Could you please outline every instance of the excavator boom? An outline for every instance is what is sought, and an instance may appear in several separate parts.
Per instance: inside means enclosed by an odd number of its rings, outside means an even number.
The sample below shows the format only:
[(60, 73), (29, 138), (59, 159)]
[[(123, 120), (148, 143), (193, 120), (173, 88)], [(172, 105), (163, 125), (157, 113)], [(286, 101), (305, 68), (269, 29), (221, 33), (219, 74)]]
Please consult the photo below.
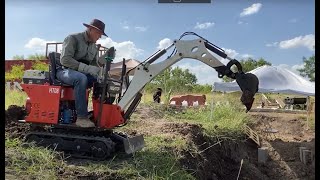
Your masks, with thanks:
[[(164, 49), (157, 52), (149, 58), (144, 62), (139, 65), (135, 68), (135, 73), (131, 82), (126, 91), (121, 99), (118, 104), (122, 110), (127, 110), (126, 114), (130, 114), (133, 109), (137, 106), (135, 103), (138, 103), (137, 98), (142, 95), (139, 93), (144, 87), (148, 83), (158, 75), (166, 69), (176, 63), (183, 59), (188, 58), (198, 60), (202, 62), (215, 69), (218, 73), (219, 78), (226, 76), (236, 80), (241, 89), (243, 93), (241, 97), (241, 101), (246, 107), (248, 112), (251, 108), (252, 104), (254, 100), (254, 96), (258, 89), (259, 79), (253, 74), (247, 73), (247, 74), (242, 71), (242, 66), (238, 61), (227, 56), (222, 49), (214, 45), (201, 37), (193, 40), (174, 40), (173, 44)], [(173, 55), (162, 61), (158, 63), (154, 64), (154, 62), (166, 53), (173, 45), (177, 51)], [(216, 57), (212, 54), (215, 54), (221, 57), (230, 60), (226, 66)], [(231, 65), (237, 65), (238, 72), (231, 71)]]

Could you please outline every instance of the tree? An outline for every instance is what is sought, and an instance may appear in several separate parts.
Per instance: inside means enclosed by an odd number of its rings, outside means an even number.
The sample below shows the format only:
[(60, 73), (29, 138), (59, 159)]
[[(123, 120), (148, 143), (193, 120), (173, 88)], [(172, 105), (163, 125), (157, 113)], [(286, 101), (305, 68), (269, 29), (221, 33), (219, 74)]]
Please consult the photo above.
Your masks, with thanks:
[(13, 65), (11, 71), (9, 72), (5, 72), (5, 81), (13, 81), (18, 79), (22, 79), (22, 78), (24, 74), (24, 66), (23, 64), (21, 65)]
[(310, 81), (314, 82), (315, 80), (315, 55), (312, 56), (308, 58), (308, 59), (304, 57), (303, 58), (304, 65), (303, 68), (299, 69), (297, 69), (303, 77), (307, 77), (311, 80)]
[(24, 60), (24, 58), (25, 60), (24, 55), (16, 55), (11, 58), (14, 60)]
[[(245, 73), (257, 68), (258, 67), (260, 67), (266, 65), (270, 66), (272, 65), (271, 63), (267, 61), (262, 58), (261, 58), (257, 60), (251, 59), (253, 58), (249, 58), (245, 60), (244, 59), (240, 60), (240, 64), (242, 65), (242, 71), (245, 72)], [(229, 82), (234, 80), (230, 78), (229, 78), (225, 76), (224, 75), (223, 80), (225, 82)], [(236, 66), (232, 66), (232, 68), (230, 68), (234, 71), (237, 71), (237, 68), (233, 68)]]
[(41, 54), (34, 53), (36, 54), (32, 55), (29, 55), (27, 58), (27, 59), (32, 60), (43, 60), (47, 59), (45, 55)]
[(191, 92), (193, 88), (197, 81), (197, 77), (193, 74), (187, 69), (184, 70), (178, 67), (172, 68), (170, 67), (164, 71), (160, 74), (151, 82), (147, 85), (146, 90), (149, 91), (153, 91), (158, 87), (159, 87), (163, 88), (166, 93), (170, 90), (172, 91), (170, 92), (180, 92), (178, 93), (185, 92)]
[(262, 58), (258, 59), (260, 60), (255, 60), (251, 58), (246, 59), (248, 60), (241, 60), (240, 62), (242, 66), (243, 72), (248, 72), (258, 67), (260, 67), (266, 65), (270, 66), (272, 65), (271, 63), (267, 61)]
[(43, 60), (47, 59), (45, 55), (44, 54), (40, 54), (37, 53), (30, 55), (26, 58), (23, 56), (25, 55), (15, 55), (11, 58), (14, 60), (27, 60), (25, 59), (31, 60)]
[(31, 69), (36, 70), (45, 71), (49, 71), (49, 65), (45, 63), (40, 61), (41, 60), (35, 60), (32, 65)]

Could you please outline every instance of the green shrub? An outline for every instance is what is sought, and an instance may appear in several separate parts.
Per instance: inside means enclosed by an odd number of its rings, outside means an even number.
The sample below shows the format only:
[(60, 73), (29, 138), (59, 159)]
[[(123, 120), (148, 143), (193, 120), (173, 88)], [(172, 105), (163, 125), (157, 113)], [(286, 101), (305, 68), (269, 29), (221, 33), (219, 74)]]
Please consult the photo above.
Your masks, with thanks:
[(22, 64), (23, 65), (13, 65), (11, 70), (10, 72), (6, 72), (5, 75), (5, 81), (13, 81), (17, 79), (22, 79), (24, 72), (24, 67), (26, 67)]
[(49, 65), (44, 62), (39, 61), (41, 60), (37, 60), (33, 63), (32, 68), (34, 70), (49, 71)]

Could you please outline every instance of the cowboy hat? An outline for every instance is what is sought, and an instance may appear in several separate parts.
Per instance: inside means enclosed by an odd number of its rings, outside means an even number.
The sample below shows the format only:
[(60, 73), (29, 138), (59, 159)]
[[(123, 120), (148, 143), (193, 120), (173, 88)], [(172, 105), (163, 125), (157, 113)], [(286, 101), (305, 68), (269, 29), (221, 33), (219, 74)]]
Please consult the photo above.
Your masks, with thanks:
[(83, 23), (83, 25), (89, 28), (89, 27), (94, 28), (98, 30), (104, 35), (108, 37), (105, 33), (104, 31), (105, 29), (105, 24), (101, 21), (97, 19), (93, 19), (90, 23), (90, 24)]

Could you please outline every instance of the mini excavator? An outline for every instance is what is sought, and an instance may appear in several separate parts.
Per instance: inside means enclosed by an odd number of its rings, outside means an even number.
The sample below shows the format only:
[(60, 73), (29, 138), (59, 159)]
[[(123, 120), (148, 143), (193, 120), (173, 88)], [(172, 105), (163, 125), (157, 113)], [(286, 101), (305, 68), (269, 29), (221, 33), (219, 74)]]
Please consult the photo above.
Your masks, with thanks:
[[(185, 32), (169, 46), (156, 52), (132, 69), (127, 69), (124, 58), (122, 65), (122, 72), (119, 78), (112, 78), (110, 74), (110, 68), (116, 53), (114, 47), (107, 49), (103, 55), (97, 60), (102, 70), (97, 82), (93, 85), (92, 92), (92, 109), (90, 119), (95, 123), (96, 127), (92, 128), (83, 128), (73, 125), (77, 118), (73, 90), (73, 86), (61, 83), (56, 77), (56, 70), (57, 66), (61, 66), (60, 61), (60, 54), (56, 52), (50, 52), (47, 56), (49, 60), (49, 72), (44, 71), (30, 70), (25, 71), (21, 86), (28, 97), (25, 106), (26, 115), (24, 120), (18, 122), (31, 124), (30, 132), (25, 136), (25, 140), (29, 142), (33, 141), (40, 146), (51, 147), (58, 151), (62, 151), (76, 158), (86, 158), (100, 160), (107, 159), (117, 152), (122, 152), (127, 154), (131, 154), (136, 151), (141, 150), (144, 146), (144, 139), (142, 135), (134, 136), (130, 136), (124, 133), (115, 131), (116, 128), (126, 125), (129, 121), (131, 115), (135, 110), (141, 99), (143, 87), (166, 69), (184, 58), (188, 58), (198, 60), (215, 69), (218, 73), (219, 78), (226, 76), (230, 78), (235, 79), (242, 91), (241, 102), (246, 107), (246, 111), (250, 110), (254, 100), (254, 96), (258, 89), (259, 80), (255, 75), (243, 72), (241, 64), (235, 59), (228, 57), (224, 50), (213, 44), (204, 38), (193, 32)], [(173, 46), (174, 48), (171, 54), (161, 62), (155, 63), (155, 61), (168, 52)], [(219, 61), (217, 57), (213, 56), (215, 54), (230, 61), (225, 65)], [(193, 35), (198, 37), (192, 40), (182, 40), (183, 36)], [(231, 68), (234, 64), (237, 68), (237, 72), (233, 72)], [(129, 81), (129, 72), (134, 72), (132, 79)], [(89, 89), (87, 90), (87, 100), (89, 100)]]

